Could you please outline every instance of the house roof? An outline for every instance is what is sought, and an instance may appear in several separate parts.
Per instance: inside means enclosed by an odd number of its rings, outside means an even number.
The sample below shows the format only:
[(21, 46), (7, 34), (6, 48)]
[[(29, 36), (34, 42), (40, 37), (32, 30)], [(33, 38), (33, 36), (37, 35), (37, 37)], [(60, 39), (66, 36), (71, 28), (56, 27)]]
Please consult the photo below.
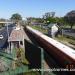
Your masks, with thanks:
[(21, 28), (16, 27), (16, 29), (13, 29), (11, 33), (9, 39), (8, 37), (8, 41), (22, 41), (24, 38), (24, 30)]

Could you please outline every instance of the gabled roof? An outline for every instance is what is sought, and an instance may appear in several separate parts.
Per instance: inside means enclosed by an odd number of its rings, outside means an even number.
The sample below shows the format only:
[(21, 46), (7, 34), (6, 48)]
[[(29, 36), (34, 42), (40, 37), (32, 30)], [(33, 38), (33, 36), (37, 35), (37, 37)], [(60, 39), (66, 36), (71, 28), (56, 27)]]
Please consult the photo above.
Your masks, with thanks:
[(9, 39), (8, 37), (8, 41), (22, 41), (24, 38), (24, 30), (21, 28), (15, 28), (17, 29), (13, 29), (11, 33)]

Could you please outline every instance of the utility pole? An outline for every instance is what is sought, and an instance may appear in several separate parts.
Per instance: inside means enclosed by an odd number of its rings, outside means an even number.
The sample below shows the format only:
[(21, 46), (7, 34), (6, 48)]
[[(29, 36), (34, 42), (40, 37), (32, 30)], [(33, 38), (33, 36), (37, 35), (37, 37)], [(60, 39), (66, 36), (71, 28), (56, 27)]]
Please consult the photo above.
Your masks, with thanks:
[(9, 39), (9, 34), (8, 23), (6, 19), (6, 23), (7, 31), (7, 36)]
[[(7, 41), (9, 37), (9, 34), (8, 23), (6, 19), (6, 23), (7, 35)], [(10, 53), (8, 49), (10, 45), (10, 42), (9, 45), (7, 49), (7, 52)]]

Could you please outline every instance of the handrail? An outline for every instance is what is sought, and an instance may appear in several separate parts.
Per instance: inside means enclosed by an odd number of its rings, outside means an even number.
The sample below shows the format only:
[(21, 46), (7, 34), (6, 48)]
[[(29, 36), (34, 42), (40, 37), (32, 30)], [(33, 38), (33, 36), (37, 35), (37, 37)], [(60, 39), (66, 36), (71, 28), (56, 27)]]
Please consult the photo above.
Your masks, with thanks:
[[(74, 50), (67, 46), (49, 37), (40, 32), (39, 31), (32, 28), (28, 26), (26, 26), (26, 30), (31, 34), (33, 35), (31, 36), (34, 36), (37, 41), (40, 42), (44, 49), (45, 48), (46, 48), (48, 52), (52, 54), (54, 56), (56, 57), (54, 58), (58, 58), (57, 61), (58, 59), (62, 62), (62, 64), (65, 60), (66, 62), (71, 64), (71, 63), (75, 64), (75, 50)], [(59, 58), (60, 58), (61, 59), (59, 59)]]

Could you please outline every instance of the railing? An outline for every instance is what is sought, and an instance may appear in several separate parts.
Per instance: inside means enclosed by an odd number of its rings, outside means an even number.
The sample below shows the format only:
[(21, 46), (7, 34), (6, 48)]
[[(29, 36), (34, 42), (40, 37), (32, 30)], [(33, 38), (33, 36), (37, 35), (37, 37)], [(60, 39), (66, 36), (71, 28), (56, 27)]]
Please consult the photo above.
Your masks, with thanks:
[(42, 46), (49, 54), (53, 55), (54, 58), (60, 63), (62, 67), (66, 67), (66, 66), (71, 64), (74, 68), (75, 66), (75, 50), (74, 50), (59, 42), (51, 38), (36, 30), (31, 28), (32, 27), (26, 26), (26, 31), (32, 36), (36, 39), (40, 46)]

